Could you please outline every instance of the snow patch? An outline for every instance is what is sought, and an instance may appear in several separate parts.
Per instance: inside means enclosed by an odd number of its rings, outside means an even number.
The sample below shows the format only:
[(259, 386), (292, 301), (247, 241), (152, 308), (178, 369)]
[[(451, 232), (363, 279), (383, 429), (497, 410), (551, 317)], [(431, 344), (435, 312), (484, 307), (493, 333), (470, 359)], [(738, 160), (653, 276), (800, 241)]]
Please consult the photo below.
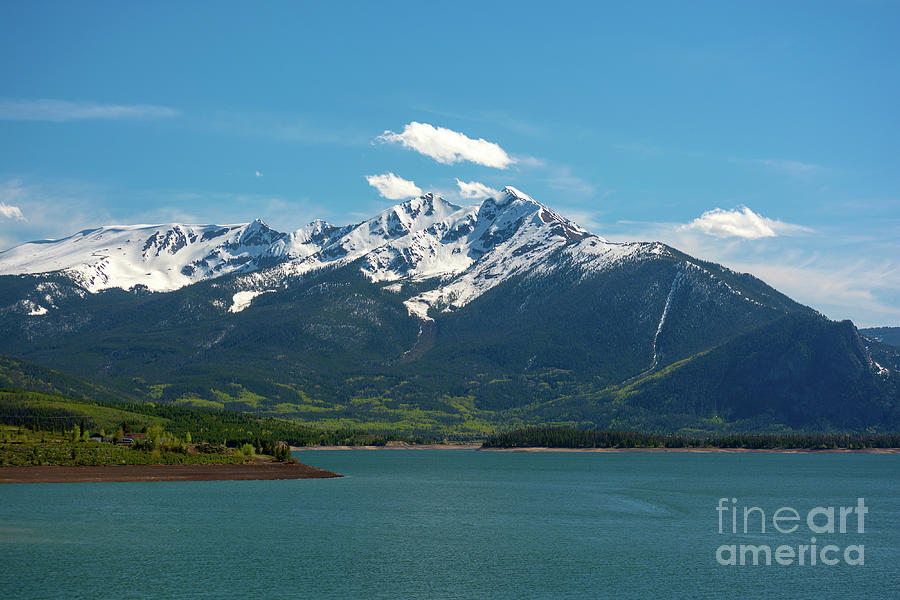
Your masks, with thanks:
[(228, 310), (232, 313), (237, 313), (242, 311), (250, 306), (253, 299), (256, 297), (265, 293), (273, 292), (276, 290), (266, 290), (258, 291), (252, 290), (254, 291), (241, 291), (234, 294), (232, 300), (232, 305)]
[(423, 298), (424, 294), (421, 296), (415, 297), (403, 302), (406, 307), (411, 317), (412, 316), (418, 318), (424, 321), (433, 321), (433, 319), (427, 315), (430, 305), (427, 298)]
[(28, 313), (28, 316), (39, 316), (44, 315), (48, 313), (48, 309), (44, 307), (39, 305), (33, 304), (31, 309)]
[[(294, 279), (327, 267), (337, 268), (356, 263), (370, 282), (384, 282), (386, 290), (402, 294), (402, 281), (427, 282), (422, 293), (404, 301), (410, 315), (428, 321), (428, 309), (451, 310), (462, 307), (512, 276), (542, 276), (559, 269), (571, 269), (584, 280), (623, 262), (675, 257), (669, 247), (659, 243), (612, 243), (583, 229), (516, 188), (508, 187), (471, 207), (460, 207), (430, 193), (388, 208), (372, 218), (354, 225), (336, 226), (317, 220), (293, 233), (279, 233), (258, 220), (243, 225), (144, 225), (107, 227), (83, 231), (64, 239), (27, 243), (0, 253), (0, 274), (63, 272), (88, 293), (110, 288), (132, 289), (139, 284), (154, 292), (170, 291), (232, 273), (239, 291), (233, 295), (229, 313), (244, 311), (259, 294), (288, 287)], [(228, 299), (214, 300), (212, 305), (224, 309)], [(51, 297), (57, 293), (49, 288), (44, 294)], [(690, 263), (687, 268), (708, 271)], [(50, 298), (45, 305), (56, 308)]]

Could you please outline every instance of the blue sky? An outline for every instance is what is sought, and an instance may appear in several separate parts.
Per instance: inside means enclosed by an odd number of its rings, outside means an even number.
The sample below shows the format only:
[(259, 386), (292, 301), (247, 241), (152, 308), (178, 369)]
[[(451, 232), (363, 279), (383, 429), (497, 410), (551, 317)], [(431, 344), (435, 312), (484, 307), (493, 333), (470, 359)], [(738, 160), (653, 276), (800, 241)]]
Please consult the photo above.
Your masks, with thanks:
[(899, 3), (895, 2), (658, 2), (610, 6), (585, 2), (521, 2), (248, 3), (7, 2), (0, 4), (0, 246), (63, 236), (87, 227), (113, 223), (242, 222), (258, 217), (284, 232), (319, 217), (341, 224), (366, 218), (412, 190), (434, 190), (461, 204), (473, 203), (474, 182), (493, 190), (511, 184), (602, 236), (616, 240), (659, 239), (694, 255), (758, 275), (780, 290), (836, 319), (852, 318), (859, 325), (900, 325), (900, 155)]

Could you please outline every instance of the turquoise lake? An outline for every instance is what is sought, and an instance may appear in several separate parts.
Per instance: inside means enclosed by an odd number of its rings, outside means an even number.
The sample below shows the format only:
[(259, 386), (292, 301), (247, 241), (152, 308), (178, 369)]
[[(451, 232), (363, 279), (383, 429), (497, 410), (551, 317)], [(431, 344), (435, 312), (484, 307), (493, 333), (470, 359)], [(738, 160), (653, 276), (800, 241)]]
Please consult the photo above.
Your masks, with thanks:
[[(848, 454), (511, 453), (447, 450), (393, 450), (389, 451), (315, 451), (295, 453), (302, 462), (344, 474), (341, 479), (277, 481), (47, 484), (0, 485), (0, 595), (4, 598), (517, 598), (900, 598), (900, 455)], [(721, 566), (715, 552), (722, 544), (808, 545), (813, 535), (819, 548), (832, 543), (842, 551), (849, 545), (864, 545), (864, 565), (771, 565)], [(868, 509), (861, 534), (852, 514), (845, 534), (811, 534), (805, 516), (812, 507), (855, 506), (862, 497)], [(752, 518), (749, 533), (731, 534), (730, 513), (724, 513), (725, 533), (719, 534), (719, 498), (736, 498), (738, 508), (760, 506), (769, 518), (765, 535)], [(783, 535), (772, 528), (771, 514), (781, 507), (794, 507), (803, 518), (797, 532)]]

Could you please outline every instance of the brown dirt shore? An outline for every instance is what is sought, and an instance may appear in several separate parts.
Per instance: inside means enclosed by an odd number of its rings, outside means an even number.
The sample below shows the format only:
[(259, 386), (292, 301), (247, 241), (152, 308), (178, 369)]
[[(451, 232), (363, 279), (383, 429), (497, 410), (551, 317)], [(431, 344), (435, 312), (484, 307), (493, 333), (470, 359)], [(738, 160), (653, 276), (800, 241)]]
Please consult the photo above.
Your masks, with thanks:
[(0, 483), (63, 483), (88, 482), (189, 481), (252, 480), (274, 480), (341, 477), (341, 475), (299, 463), (290, 464), (266, 462), (256, 462), (251, 464), (187, 465), (123, 465), (101, 466), (44, 466), (0, 467)]
[(833, 449), (815, 449), (789, 448), (767, 449), (733, 448), (558, 448), (538, 447), (516, 448), (479, 448), (479, 451), (492, 452), (559, 452), (618, 453), (627, 452), (650, 453), (771, 453), (792, 454), (797, 453), (806, 454), (852, 453), (875, 454), (900, 454), (900, 448), (874, 448), (852, 449), (841, 448)]

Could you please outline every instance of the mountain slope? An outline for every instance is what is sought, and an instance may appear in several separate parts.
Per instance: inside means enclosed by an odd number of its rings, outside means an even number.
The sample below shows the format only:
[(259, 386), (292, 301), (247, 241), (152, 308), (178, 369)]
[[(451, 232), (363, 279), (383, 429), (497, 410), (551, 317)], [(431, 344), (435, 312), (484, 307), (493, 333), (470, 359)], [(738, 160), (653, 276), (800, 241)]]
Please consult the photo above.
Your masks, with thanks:
[(39, 365), (18, 359), (12, 356), (0, 355), (0, 389), (26, 389), (69, 398), (89, 399), (97, 401), (132, 401), (137, 399), (112, 390), (88, 380)]
[(90, 292), (111, 288), (131, 289), (137, 284), (154, 291), (170, 291), (210, 277), (253, 268), (262, 260), (271, 256), (273, 244), (284, 239), (286, 235), (276, 232), (258, 220), (246, 225), (216, 226), (190, 226), (180, 225), (105, 227), (83, 231), (58, 241), (45, 241), (23, 244), (0, 253), (0, 274), (45, 273), (61, 273)]
[(617, 427), (641, 426), (662, 429), (675, 423), (688, 427), (709, 427), (721, 423), (742, 423), (741, 428), (758, 430), (785, 428), (827, 430), (863, 430), (867, 428), (895, 430), (900, 422), (900, 407), (896, 401), (897, 377), (872, 377), (871, 359), (851, 322), (834, 323), (823, 318), (797, 314), (781, 317), (705, 351), (673, 364), (659, 372), (601, 391), (588, 403), (583, 399), (561, 402), (554, 409), (554, 418), (604, 420)]
[(879, 327), (875, 328), (860, 329), (860, 333), (867, 337), (885, 344), (900, 347), (900, 327)]
[[(291, 234), (278, 233), (258, 222), (203, 239), (202, 229), (180, 226), (185, 244), (154, 229), (128, 229), (133, 249), (156, 239), (141, 265), (155, 270), (195, 267), (196, 283), (153, 294), (142, 278), (112, 277), (125, 271), (110, 257), (103, 286), (86, 284), (73, 265), (54, 272), (0, 276), (0, 350), (90, 379), (128, 395), (161, 402), (244, 410), (336, 426), (359, 424), (374, 430), (470, 435), (532, 423), (653, 428), (758, 429), (785, 427), (831, 429), (900, 428), (898, 375), (883, 346), (859, 336), (852, 324), (831, 322), (751, 276), (696, 259), (661, 243), (612, 243), (586, 231), (512, 187), (472, 207), (458, 207), (430, 194), (396, 205), (357, 225), (338, 227), (319, 221)], [(111, 246), (88, 235), (61, 241), (57, 249), (82, 242)], [(0, 254), (0, 266), (7, 270), (25, 250)], [(51, 254), (41, 254), (32, 263), (45, 267)]]

